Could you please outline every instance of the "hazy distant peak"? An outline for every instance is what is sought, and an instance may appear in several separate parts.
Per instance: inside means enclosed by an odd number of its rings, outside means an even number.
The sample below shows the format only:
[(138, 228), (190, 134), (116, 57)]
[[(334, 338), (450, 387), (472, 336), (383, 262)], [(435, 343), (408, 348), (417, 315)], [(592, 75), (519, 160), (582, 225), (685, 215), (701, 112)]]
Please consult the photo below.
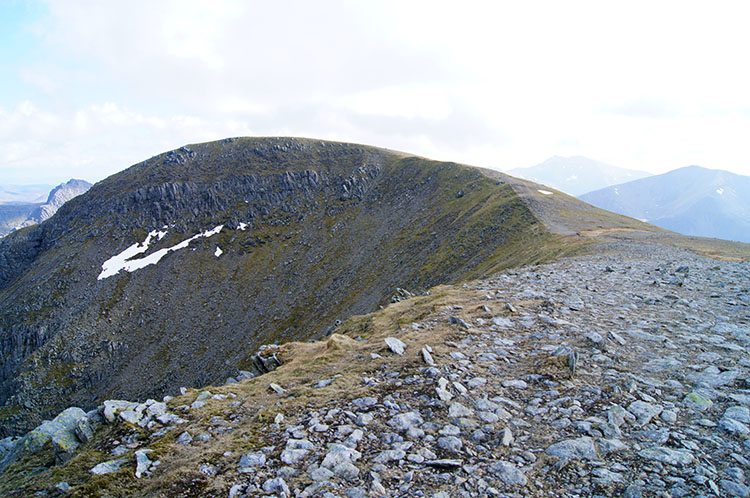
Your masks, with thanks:
[(582, 156), (565, 157), (556, 155), (549, 158), (534, 167), (511, 169), (509, 174), (549, 186), (576, 196), (594, 190), (644, 177), (651, 176), (648, 172), (620, 168)]
[(665, 173), (605, 188), (582, 195), (581, 199), (598, 207), (643, 220), (655, 225), (684, 234), (719, 238), (746, 242), (750, 241), (750, 176), (739, 175), (726, 171), (691, 165)]

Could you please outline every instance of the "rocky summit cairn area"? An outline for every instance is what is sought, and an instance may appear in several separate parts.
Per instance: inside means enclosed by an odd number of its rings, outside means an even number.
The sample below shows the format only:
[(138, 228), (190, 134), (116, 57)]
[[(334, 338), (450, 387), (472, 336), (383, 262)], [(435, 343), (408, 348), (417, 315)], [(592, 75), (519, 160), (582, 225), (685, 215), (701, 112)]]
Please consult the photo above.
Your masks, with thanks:
[(274, 349), (281, 365), (265, 374), (215, 387), (184, 390), (181, 395), (140, 403), (110, 400), (88, 414), (72, 407), (33, 436), (1, 441), (5, 470), (0, 479), (1, 496), (86, 496), (357, 497), (604, 496), (647, 497), (750, 496), (750, 265), (706, 258), (682, 248), (653, 242), (609, 239), (589, 254), (507, 271), (463, 284), (433, 288), (428, 295), (406, 297), (374, 313), (350, 318), (323, 342), (286, 344)]

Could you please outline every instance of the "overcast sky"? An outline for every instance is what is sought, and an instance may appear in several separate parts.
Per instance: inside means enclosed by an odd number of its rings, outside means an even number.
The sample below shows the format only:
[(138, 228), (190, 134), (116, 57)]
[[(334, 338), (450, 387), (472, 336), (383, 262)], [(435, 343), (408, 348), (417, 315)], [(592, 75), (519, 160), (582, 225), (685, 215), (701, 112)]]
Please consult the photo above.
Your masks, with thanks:
[(158, 153), (186, 144), (235, 136), (291, 135), (365, 143), (436, 158), (505, 170), (534, 165), (553, 155), (582, 155), (617, 166), (659, 173), (693, 164), (750, 175), (750, 35), (748, 2), (695, 1), (518, 1), (506, 2), (436, 1), (216, 1), (162, 0), (29, 2), (0, 0), (0, 184), (57, 183), (73, 177), (96, 181)]

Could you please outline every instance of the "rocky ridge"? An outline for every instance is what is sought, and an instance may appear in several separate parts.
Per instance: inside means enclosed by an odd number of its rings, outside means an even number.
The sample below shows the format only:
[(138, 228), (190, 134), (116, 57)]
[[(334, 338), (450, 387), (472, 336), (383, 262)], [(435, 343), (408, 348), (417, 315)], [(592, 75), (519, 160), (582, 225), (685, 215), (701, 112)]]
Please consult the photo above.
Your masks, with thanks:
[[(750, 468), (750, 270), (748, 264), (711, 260), (669, 245), (610, 239), (593, 254), (512, 270), (459, 286), (440, 286), (425, 295), (400, 300), (378, 312), (348, 319), (325, 342), (288, 344), (274, 349), (283, 364), (267, 374), (217, 387), (183, 391), (178, 397), (137, 403), (110, 401), (88, 414), (71, 408), (60, 416), (78, 420), (72, 432), (80, 445), (73, 453), (54, 439), (59, 418), (47, 425), (52, 444), (35, 453), (21, 453), (0, 478), (0, 491), (7, 496), (43, 495), (96, 496), (324, 496), (328, 497), (447, 496), (750, 496), (746, 475)], [(38, 466), (44, 451), (50, 470), (25, 475), (28, 465)], [(3, 440), (7, 455), (17, 450), (19, 443)], [(86, 425), (98, 428), (89, 435)]]

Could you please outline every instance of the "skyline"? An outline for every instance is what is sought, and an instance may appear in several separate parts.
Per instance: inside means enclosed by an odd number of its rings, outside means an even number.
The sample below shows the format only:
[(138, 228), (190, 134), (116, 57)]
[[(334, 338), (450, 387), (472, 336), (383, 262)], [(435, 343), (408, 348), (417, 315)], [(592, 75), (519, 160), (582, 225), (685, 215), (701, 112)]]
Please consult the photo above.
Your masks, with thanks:
[(449, 2), (379, 2), (375, 7), (342, 2), (280, 2), (270, 6), (238, 1), (212, 2), (132, 2), (126, 6), (78, 1), (24, 2), (10, 0), (0, 5), (0, 184), (59, 183), (73, 177), (94, 182), (152, 156), (184, 145), (235, 136), (297, 136), (359, 143), (400, 150), (436, 159), (505, 170), (533, 166), (552, 156), (584, 156), (619, 167), (661, 173), (693, 164), (750, 176), (750, 153), (743, 144), (750, 133), (750, 69), (741, 62), (750, 38), (743, 25), (747, 8), (740, 2), (717, 2), (707, 6), (683, 2), (633, 3), (586, 2), (466, 3), (459, 8)]

